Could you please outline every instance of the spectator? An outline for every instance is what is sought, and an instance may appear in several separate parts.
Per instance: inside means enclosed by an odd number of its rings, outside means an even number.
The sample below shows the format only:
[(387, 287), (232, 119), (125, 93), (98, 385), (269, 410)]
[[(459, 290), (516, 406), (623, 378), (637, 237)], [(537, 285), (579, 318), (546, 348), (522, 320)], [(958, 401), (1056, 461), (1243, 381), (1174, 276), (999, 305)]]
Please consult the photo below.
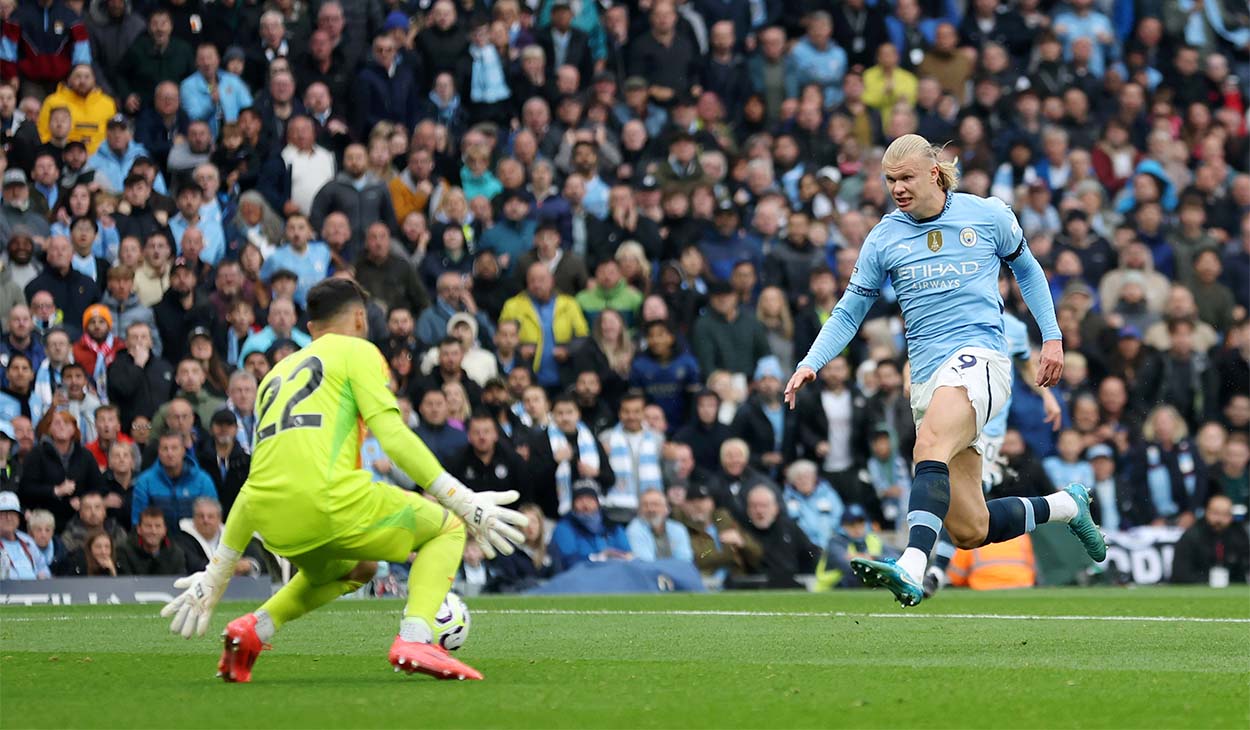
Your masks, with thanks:
[(173, 373), (170, 364), (152, 351), (152, 328), (144, 322), (133, 322), (127, 328), (125, 334), (126, 348), (118, 354), (108, 371), (108, 392), (110, 402), (118, 404), (122, 424), (130, 424), (140, 415), (150, 418), (172, 393)]
[[(61, 388), (61, 373), (65, 365), (72, 361), (72, 348), (68, 333), (63, 328), (57, 327), (47, 331), (44, 335), (45, 348), (43, 361), (36, 370), (28, 374), (23, 373), (17, 386), (6, 376), (8, 383), (8, 389), (24, 403), (28, 398), (31, 409), (37, 408), (38, 413), (22, 413), (35, 420), (41, 417), (43, 409), (51, 405), (55, 391)], [(10, 353), (10, 368), (13, 358), (20, 353)]]
[(361, 145), (349, 145), (344, 152), (342, 169), (334, 179), (326, 183), (317, 193), (311, 204), (310, 216), (313, 226), (318, 229), (331, 212), (343, 212), (352, 224), (353, 244), (359, 248), (368, 227), (380, 220), (393, 234), (399, 228), (392, 209), (388, 189), (385, 183), (367, 175), (367, 150)]
[(126, 539), (126, 532), (115, 520), (107, 515), (104, 497), (101, 493), (90, 492), (80, 496), (76, 514), (68, 523), (61, 533), (60, 539), (66, 550), (71, 552), (85, 546), (85, 538), (94, 531), (101, 530), (108, 533), (114, 544), (119, 544)]
[(467, 445), (461, 449), (447, 462), (449, 471), (475, 491), (502, 491), (515, 490), (522, 494), (521, 501), (526, 501), (526, 496), (533, 491), (527, 466), (510, 447), (499, 443), (500, 435), (495, 422), (488, 412), (475, 411), (469, 421), (467, 431)]
[(754, 371), (754, 393), (739, 409), (729, 430), (737, 437), (744, 440), (755, 456), (751, 466), (770, 475), (778, 474), (786, 454), (793, 452), (793, 418), (788, 409), (784, 408), (781, 399), (781, 380), (785, 376), (776, 357), (770, 355), (761, 358)]
[(162, 434), (159, 439), (158, 462), (139, 475), (134, 486), (132, 504), (132, 520), (138, 534), (143, 537), (148, 553), (155, 553), (159, 540), (154, 540), (155, 529), (150, 525), (146, 529), (141, 516), (146, 520), (149, 512), (156, 510), (163, 515), (160, 532), (163, 539), (165, 518), (177, 525), (179, 520), (192, 516), (192, 503), (199, 496), (218, 497), (211, 478), (198, 466), (188, 446), (185, 434), (172, 431)]
[(0, 362), (7, 367), (9, 356), (15, 353), (24, 354), (35, 369), (39, 368), (45, 356), (43, 345), (35, 335), (30, 309), (24, 305), (17, 305), (10, 310), (6, 318), (8, 324), (4, 329), (5, 334), (0, 343)]
[(571, 494), (571, 508), (558, 522), (552, 534), (551, 545), (552, 551), (566, 569), (583, 562), (602, 562), (608, 560), (627, 560), (632, 558), (629, 541), (625, 531), (620, 525), (605, 522), (600, 506), (598, 494), (593, 486), (578, 486)]
[(464, 431), (450, 426), (448, 422), (449, 415), (447, 398), (441, 389), (431, 388), (422, 393), (419, 402), (419, 411), (421, 418), (421, 425), (417, 427), (416, 432), (442, 463), (446, 463), (461, 449), (467, 444), (467, 439)]
[(1132, 483), (1145, 484), (1149, 492), (1150, 513), (1154, 515), (1151, 523), (1159, 525), (1173, 523), (1186, 529), (1193, 524), (1195, 513), (1203, 503), (1207, 486), (1205, 468), (1197, 457), (1195, 448), (1188, 438), (1188, 429), (1175, 407), (1165, 404), (1153, 408), (1142, 429), (1142, 441), (1134, 446), (1128, 455), (1127, 472)]
[(393, 251), (390, 231), (383, 222), (379, 221), (367, 226), (364, 244), (364, 255), (356, 263), (356, 276), (359, 283), (368, 290), (381, 307), (388, 308), (402, 307), (411, 312), (421, 312), (430, 306), (429, 295), (414, 266)]
[(121, 433), (120, 411), (115, 404), (98, 405), (94, 410), (93, 427), (94, 439), (87, 441), (86, 447), (95, 459), (98, 467), (103, 473), (108, 467), (109, 452), (114, 443), (133, 444), (133, 440), (128, 436)]
[[(472, 294), (466, 287), (462, 276), (453, 272), (447, 272), (440, 275), (437, 281), (436, 298), (433, 304), (421, 312), (417, 322), (415, 334), (417, 339), (422, 342), (439, 342), (445, 335), (451, 316), (458, 312), (466, 312), (474, 316), (478, 323), (480, 340), (486, 342), (494, 336), (494, 328), (486, 315), (479, 310)], [(507, 319), (501, 316), (498, 321)]]
[(55, 519), (47, 510), (32, 510), (27, 514), (28, 533), (54, 575), (58, 574), (56, 567), (67, 557), (68, 552), (55, 533)]
[(867, 465), (870, 483), (880, 505), (882, 518), (900, 530), (904, 529), (911, 484), (911, 475), (904, 458), (895, 449), (891, 432), (884, 428), (877, 428), (873, 433), (870, 440), (871, 453)]
[[(837, 106), (842, 100), (842, 78), (848, 67), (847, 54), (840, 45), (832, 40), (834, 30), (832, 17), (825, 11), (815, 11), (806, 17), (806, 34), (791, 48), (786, 65), (786, 98), (797, 100), (803, 87), (813, 84), (820, 88), (825, 108)], [(863, 46), (863, 38), (857, 38), (856, 50)]]
[[(4, 268), (5, 272), (11, 277), (13, 282), (22, 289), (42, 271), (42, 263), (34, 257), (34, 244), (31, 230), (22, 226), (14, 227), (10, 226), (8, 244), (6, 248), (7, 259)], [(5, 220), (6, 216), (0, 216), (0, 220)], [(0, 228), (0, 233), (5, 232)]]
[(799, 585), (796, 579), (799, 574), (810, 574), (815, 572), (820, 550), (812, 544), (795, 523), (781, 514), (776, 489), (767, 485), (755, 485), (745, 493), (746, 510), (749, 523), (747, 529), (760, 544), (763, 551), (757, 571), (766, 578), (770, 587), (795, 587)]
[(710, 490), (704, 484), (692, 484), (687, 490), (677, 518), (687, 527), (696, 565), (705, 576), (716, 576), (723, 580), (730, 576), (741, 576), (756, 571), (761, 557), (761, 548), (754, 538), (741, 529), (728, 510), (716, 507)]
[(0, 572), (6, 580), (25, 580), (46, 579), (52, 577), (44, 555), (31, 536), (18, 529), (21, 521), (22, 508), (17, 494), (9, 491), (0, 492)]
[(31, 197), (26, 175), (21, 169), (6, 169), (2, 178), (3, 192), (3, 203), (0, 207), (0, 236), (11, 236), (20, 232), (42, 238), (50, 234), (50, 226), (42, 213), (37, 209), (32, 209)]
[[(68, 108), (73, 123), (66, 139), (69, 143), (80, 142), (84, 144), (87, 155), (93, 154), (104, 139), (106, 122), (118, 112), (113, 99), (97, 86), (94, 72), (90, 65), (75, 65), (66, 80), (57, 87), (56, 91), (45, 98), (40, 110), (38, 125), (41, 138), (46, 140), (52, 137), (50, 118), (53, 109)], [(67, 181), (61, 181), (68, 186)]]
[(181, 81), (180, 94), (182, 106), (191, 120), (208, 122), (212, 138), (217, 136), (221, 122), (237, 122), (240, 110), (252, 106), (253, 98), (247, 86), (238, 76), (220, 69), (220, 58), (217, 48), (209, 43), (202, 43), (196, 48), (195, 59), (196, 71)]
[(418, 80), (414, 74), (415, 69), (399, 62), (395, 40), (390, 35), (380, 34), (373, 39), (372, 56), (356, 77), (353, 127), (359, 132), (373, 129), (379, 121), (391, 121), (410, 128), (417, 122), (418, 99)]
[(1244, 438), (1230, 438), (1222, 450), (1217, 468), (1213, 469), (1211, 493), (1225, 495), (1233, 502), (1235, 512), (1244, 515), (1244, 511), (1250, 501), (1250, 470), (1247, 466), (1250, 462), (1250, 447)]
[(108, 268), (106, 290), (101, 296), (100, 304), (106, 308), (110, 316), (111, 332), (114, 337), (123, 338), (130, 324), (138, 322), (146, 324), (154, 335), (153, 350), (159, 355), (162, 349), (154, 313), (150, 307), (143, 305), (134, 289), (135, 273), (133, 269), (121, 264)]
[[(213, 483), (219, 502), (217, 509), (227, 517), (247, 478), (250, 466), (250, 456), (238, 438), (239, 428), (235, 414), (225, 407), (213, 413), (209, 421), (209, 429), (213, 438), (201, 441), (196, 459), (208, 474)], [(244, 377), (237, 382), (252, 378), (248, 373), (235, 373)]]
[(95, 282), (72, 268), (73, 249), (68, 239), (61, 236), (52, 236), (47, 243), (47, 268), (26, 286), (27, 299), (33, 299), (37, 292), (46, 291), (51, 294), (66, 322), (81, 322), (86, 308), (99, 299), (99, 290)]
[(93, 304), (87, 308), (83, 315), (83, 336), (73, 345), (73, 357), (75, 362), (91, 375), (93, 381), (103, 387), (106, 381), (105, 374), (118, 352), (125, 345), (113, 336), (113, 315), (104, 304)]
[(842, 514), (839, 527), (832, 536), (816, 568), (817, 590), (829, 590), (833, 588), (853, 588), (862, 587), (863, 583), (850, 569), (851, 558), (862, 557), (879, 560), (896, 555), (896, 551), (889, 547), (871, 527), (866, 511), (858, 504), (851, 504)]
[(1042, 463), (1051, 485), (1055, 491), (1063, 489), (1069, 484), (1074, 483), (1085, 485), (1093, 484), (1094, 474), (1090, 462), (1082, 458), (1082, 441), (1079, 433), (1072, 429), (1064, 429), (1059, 435), (1057, 446), (1058, 454), (1046, 457)]
[(785, 469), (785, 485), (783, 495), (787, 513), (796, 523), (813, 545), (828, 544), (845, 508), (841, 499), (827, 481), (821, 479), (815, 463), (808, 460), (797, 460)]
[(1210, 580), (1214, 586), (1216, 580), (1211, 574), (1216, 570), (1226, 571), (1228, 580), (1239, 583), (1247, 581), (1247, 572), (1250, 568), (1250, 540), (1242, 526), (1232, 526), (1232, 501), (1226, 495), (1213, 495), (1207, 502), (1203, 521), (1187, 529), (1176, 546), (1172, 567), (1172, 583), (1199, 583)]
[(627, 526), (626, 532), (631, 552), (636, 559), (646, 562), (669, 559), (690, 562), (695, 561), (689, 534), (682, 524), (670, 518), (669, 506), (662, 491), (652, 490), (642, 494), (639, 501), (638, 515)]
[(660, 458), (664, 443), (663, 432), (658, 433), (644, 426), (645, 397), (641, 391), (633, 390), (625, 393), (620, 402), (618, 423), (600, 435), (603, 450), (607, 453), (612, 475), (616, 481), (601, 479), (600, 483), (605, 486), (604, 505), (610, 510), (636, 510), (643, 493), (650, 491), (663, 492)]
[(720, 467), (718, 471), (718, 488), (717, 503), (730, 509), (737, 519), (746, 520), (746, 494), (755, 487), (762, 485), (773, 489), (776, 494), (780, 496), (780, 490), (768, 477), (749, 467), (750, 451), (746, 443), (738, 438), (730, 438), (720, 445)]
[(695, 462), (700, 469), (711, 471), (718, 470), (720, 463), (719, 447), (722, 443), (733, 436), (728, 427), (719, 421), (720, 398), (714, 391), (705, 389), (699, 391), (694, 398), (694, 420), (677, 430), (673, 438), (674, 442), (686, 444), (691, 448)]
[(74, 417), (64, 410), (57, 410), (50, 415), (46, 433), (23, 462), (20, 492), (30, 508), (46, 509), (53, 514), (59, 527), (67, 526), (74, 513), (72, 502), (88, 493), (104, 493), (106, 488), (94, 459), (81, 444), (81, 435)]
[(65, 409), (78, 423), (83, 443), (94, 441), (96, 437), (94, 418), (95, 410), (101, 406), (100, 400), (88, 387), (88, 379), (83, 366), (77, 363), (69, 363), (62, 370), (63, 386), (53, 398), (53, 407)]
[(186, 557), (182, 550), (168, 538), (165, 513), (156, 505), (142, 509), (136, 513), (136, 528), (130, 539), (118, 548), (117, 573), (129, 575), (182, 575), (186, 570)]
[(668, 322), (661, 320), (646, 323), (645, 330), (647, 349), (635, 358), (630, 373), (630, 386), (641, 388), (651, 402), (655, 403), (663, 409), (671, 429), (679, 429), (686, 423), (689, 406), (690, 395), (699, 390), (702, 382), (698, 363), (688, 351), (677, 349), (679, 343)]
[(299, 347), (307, 346), (312, 340), (308, 334), (296, 328), (297, 317), (295, 305), (290, 299), (275, 299), (270, 305), (267, 319), (268, 323), (266, 327), (246, 339), (239, 356), (245, 360), (253, 352), (266, 353), (276, 342), (290, 339)]
[(185, 40), (173, 36), (173, 25), (170, 14), (166, 8), (154, 8), (147, 16), (147, 33), (138, 37), (125, 52), (118, 67), (116, 89), (127, 114), (137, 114), (140, 109), (152, 106), (154, 89), (158, 99), (162, 91), (162, 85), (168, 82), (178, 83), (195, 71), (195, 52)]
[(526, 290), (506, 301), (499, 320), (517, 320), (520, 324), (521, 353), (525, 359), (532, 359), (538, 382), (545, 387), (553, 387), (562, 381), (561, 370), (569, 362), (570, 346), (575, 338), (586, 337), (589, 333), (588, 326), (580, 307), (571, 296), (554, 293), (554, 277), (544, 263), (536, 262), (526, 270)]
[[(544, 508), (555, 507), (556, 514), (563, 515), (568, 512), (575, 484), (580, 481), (595, 484), (597, 508), (599, 503), (598, 494), (605, 493), (611, 495), (618, 480), (614, 470), (620, 459), (613, 460), (604, 443), (598, 440), (581, 419), (581, 414), (575, 398), (568, 394), (557, 396), (552, 403), (550, 424), (546, 430), (546, 443), (538, 444), (539, 462), (545, 471), (555, 472), (549, 477), (544, 475), (536, 481), (541, 484), (553, 483), (555, 487), (555, 504), (543, 504)], [(633, 495), (632, 509), (629, 492), (621, 491), (605, 507), (616, 512), (636, 510), (636, 495)]]
[(702, 65), (699, 48), (687, 35), (678, 32), (678, 14), (674, 4), (667, 2), (658, 2), (651, 7), (649, 32), (634, 39), (629, 46), (630, 55), (629, 70), (631, 75), (641, 77), (649, 81), (649, 96), (660, 105), (668, 105), (676, 98), (686, 94), (700, 81)]
[[(222, 505), (210, 497), (199, 497), (194, 500), (193, 517), (182, 519), (174, 536), (173, 541), (185, 556), (187, 574), (198, 572), (207, 567), (222, 538), (224, 519)], [(256, 577), (266, 572), (266, 558), (259, 541), (253, 538), (234, 567), (233, 576)]]
[(278, 271), (289, 271), (296, 275), (297, 286), (294, 295), (294, 300), (301, 308), (305, 305), (308, 290), (316, 283), (326, 278), (331, 268), (331, 251), (326, 244), (312, 239), (314, 233), (308, 218), (298, 212), (287, 218), (285, 229), (287, 241), (266, 258), (261, 269), (262, 280), (270, 281)]
[(743, 374), (752, 373), (758, 361), (769, 353), (766, 332), (750, 312), (741, 310), (733, 290), (726, 283), (712, 282), (709, 286), (710, 311), (695, 322), (692, 339), (695, 343), (695, 354), (699, 362), (701, 372), (708, 373), (722, 369)]

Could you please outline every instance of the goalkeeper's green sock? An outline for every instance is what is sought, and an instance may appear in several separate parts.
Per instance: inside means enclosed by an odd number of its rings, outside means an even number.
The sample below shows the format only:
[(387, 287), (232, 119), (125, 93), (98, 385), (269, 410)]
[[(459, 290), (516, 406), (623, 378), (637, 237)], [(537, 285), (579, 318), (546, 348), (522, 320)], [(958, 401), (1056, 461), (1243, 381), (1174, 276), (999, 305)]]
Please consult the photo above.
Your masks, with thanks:
[(432, 627), (439, 608), (454, 580), (462, 558), (466, 539), (465, 527), (460, 519), (448, 513), (448, 518), (439, 533), (419, 547), (408, 576), (408, 596), (400, 631), (405, 640), (420, 640), (408, 637), (422, 634), (416, 621), (424, 622), (428, 630)]
[(273, 623), (273, 631), (278, 630), (287, 622), (298, 618), (332, 601), (341, 596), (358, 590), (364, 583), (344, 578), (319, 585), (313, 585), (305, 576), (304, 572), (300, 572), (261, 606), (256, 613), (266, 612)]

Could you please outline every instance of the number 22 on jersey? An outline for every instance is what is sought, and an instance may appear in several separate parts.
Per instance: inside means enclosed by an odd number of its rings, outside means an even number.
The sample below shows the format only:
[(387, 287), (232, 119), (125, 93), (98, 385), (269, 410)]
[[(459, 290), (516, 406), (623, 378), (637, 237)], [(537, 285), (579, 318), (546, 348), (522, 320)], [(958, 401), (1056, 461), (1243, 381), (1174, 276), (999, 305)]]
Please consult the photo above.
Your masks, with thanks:
[[(322, 425), (323, 415), (319, 413), (295, 413), (296, 408), (320, 387), (324, 376), (324, 365), (318, 356), (310, 356), (289, 373), (285, 382), (281, 375), (275, 375), (265, 383), (258, 397), (256, 445), (284, 430), (302, 428), (318, 428)], [(284, 398), (285, 403), (277, 420), (266, 425), (266, 419), (275, 403)], [(301, 373), (308, 372), (306, 380), (297, 388)]]

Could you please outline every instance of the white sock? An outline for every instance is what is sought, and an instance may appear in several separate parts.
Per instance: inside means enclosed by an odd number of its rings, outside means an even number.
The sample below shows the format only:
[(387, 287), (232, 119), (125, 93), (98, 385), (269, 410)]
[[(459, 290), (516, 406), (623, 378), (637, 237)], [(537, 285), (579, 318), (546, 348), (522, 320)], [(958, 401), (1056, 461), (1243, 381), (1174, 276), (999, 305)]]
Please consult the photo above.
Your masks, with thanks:
[(417, 617), (404, 617), (401, 622), (400, 631), (399, 635), (402, 640), (407, 642), (426, 643), (431, 643), (432, 639), (432, 630), (428, 624), (424, 619)]
[(923, 579), (923, 575), (928, 563), (928, 557), (924, 552), (917, 548), (913, 547), (908, 547), (897, 561), (897, 564), (905, 570), (916, 583), (922, 583)]
[(1078, 510), (1076, 503), (1073, 497), (1066, 492), (1060, 491), (1045, 496), (1044, 498), (1051, 508), (1049, 522), (1068, 522), (1077, 516)]
[(272, 618), (267, 611), (261, 610), (253, 612), (257, 619), (257, 623), (255, 629), (257, 634), (261, 641), (266, 643), (270, 642), (276, 632), (276, 628)]

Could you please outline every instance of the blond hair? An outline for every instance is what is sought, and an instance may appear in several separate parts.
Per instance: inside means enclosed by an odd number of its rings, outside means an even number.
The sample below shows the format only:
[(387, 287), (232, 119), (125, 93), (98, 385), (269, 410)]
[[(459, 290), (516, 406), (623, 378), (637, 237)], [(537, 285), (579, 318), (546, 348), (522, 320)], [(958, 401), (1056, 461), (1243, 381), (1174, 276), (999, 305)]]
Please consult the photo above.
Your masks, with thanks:
[(906, 134), (894, 140), (885, 151), (882, 160), (882, 166), (897, 165), (914, 158), (919, 158), (932, 163), (938, 170), (938, 183), (943, 191), (950, 192), (957, 188), (959, 180), (957, 160), (945, 161), (941, 158), (943, 147), (930, 144), (926, 139), (916, 134)]

